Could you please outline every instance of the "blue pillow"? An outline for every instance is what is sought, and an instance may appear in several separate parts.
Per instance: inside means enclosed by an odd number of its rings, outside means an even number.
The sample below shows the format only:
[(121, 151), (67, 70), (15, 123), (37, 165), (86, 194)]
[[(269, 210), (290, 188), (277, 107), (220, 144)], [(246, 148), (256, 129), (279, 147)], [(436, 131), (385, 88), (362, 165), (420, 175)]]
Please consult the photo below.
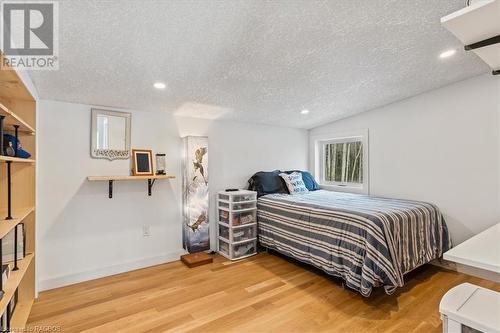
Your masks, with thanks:
[(262, 171), (254, 174), (248, 181), (249, 185), (248, 189), (250, 190), (257, 191), (257, 196), (276, 193), (289, 193), (287, 189), (286, 185), (283, 179), (279, 176), (280, 170), (273, 170), (275, 171), (267, 172)]
[(321, 190), (320, 186), (316, 181), (310, 172), (306, 171), (296, 170), (289, 170), (291, 171), (286, 171), (284, 172), (288, 174), (294, 172), (301, 172), (303, 181), (305, 184), (306, 188), (310, 191)]

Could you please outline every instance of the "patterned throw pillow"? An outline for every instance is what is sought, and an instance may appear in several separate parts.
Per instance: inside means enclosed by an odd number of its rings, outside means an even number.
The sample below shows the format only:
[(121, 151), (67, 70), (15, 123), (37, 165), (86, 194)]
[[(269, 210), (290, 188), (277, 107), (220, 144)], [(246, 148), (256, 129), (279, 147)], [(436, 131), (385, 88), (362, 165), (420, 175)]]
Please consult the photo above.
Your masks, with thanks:
[(302, 178), (302, 174), (299, 172), (294, 172), (289, 174), (283, 173), (278, 174), (284, 179), (284, 180), (291, 195), (292, 194), (300, 194), (305, 193), (310, 191), (306, 188), (306, 187), (304, 182)]

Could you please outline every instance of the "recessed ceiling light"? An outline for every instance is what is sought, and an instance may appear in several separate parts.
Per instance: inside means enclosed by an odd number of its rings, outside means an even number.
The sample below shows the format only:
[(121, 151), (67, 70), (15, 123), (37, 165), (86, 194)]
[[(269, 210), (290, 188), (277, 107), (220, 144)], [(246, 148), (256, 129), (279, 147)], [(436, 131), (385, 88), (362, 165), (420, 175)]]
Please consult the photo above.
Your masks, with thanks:
[(447, 58), (453, 56), (456, 52), (456, 50), (455, 49), (452, 49), (445, 51), (440, 54), (439, 57), (442, 59)]
[(162, 82), (155, 82), (154, 84), (154, 88), (162, 90), (166, 88), (166, 84)]
[(305, 115), (309, 114), (309, 110), (305, 109), (299, 112), (303, 115)]

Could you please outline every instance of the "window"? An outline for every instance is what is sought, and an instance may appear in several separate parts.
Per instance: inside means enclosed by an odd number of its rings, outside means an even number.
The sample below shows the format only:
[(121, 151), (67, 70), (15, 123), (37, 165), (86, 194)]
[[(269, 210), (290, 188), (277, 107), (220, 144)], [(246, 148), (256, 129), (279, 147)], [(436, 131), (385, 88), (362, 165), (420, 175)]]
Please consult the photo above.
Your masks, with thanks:
[(334, 183), (346, 184), (350, 183), (355, 184), (363, 184), (363, 146), (362, 141), (355, 141), (349, 142), (345, 141), (343, 142), (330, 142), (323, 144), (324, 168), (324, 181)]
[(360, 131), (353, 133), (344, 133), (335, 137), (324, 135), (314, 136), (312, 142), (314, 142), (315, 154), (314, 158), (315, 164), (314, 168), (316, 177), (322, 187), (335, 190), (362, 193), (368, 194), (368, 136), (367, 131)]

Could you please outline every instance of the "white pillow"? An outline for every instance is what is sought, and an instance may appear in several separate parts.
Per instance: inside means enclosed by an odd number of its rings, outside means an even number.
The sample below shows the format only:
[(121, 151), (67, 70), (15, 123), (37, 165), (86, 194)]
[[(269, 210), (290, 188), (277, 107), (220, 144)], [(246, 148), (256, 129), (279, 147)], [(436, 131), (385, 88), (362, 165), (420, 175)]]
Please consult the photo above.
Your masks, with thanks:
[(299, 172), (294, 172), (289, 174), (283, 173), (279, 174), (284, 180), (290, 193), (290, 194), (294, 195), (295, 194), (300, 194), (309, 192), (302, 178), (302, 174)]

